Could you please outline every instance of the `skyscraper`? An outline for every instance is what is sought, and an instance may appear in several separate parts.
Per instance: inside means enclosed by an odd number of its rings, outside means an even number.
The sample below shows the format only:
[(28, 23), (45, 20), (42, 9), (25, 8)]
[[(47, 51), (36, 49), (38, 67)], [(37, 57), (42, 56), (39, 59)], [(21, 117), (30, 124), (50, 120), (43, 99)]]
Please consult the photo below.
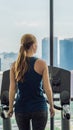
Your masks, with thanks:
[(0, 59), (0, 72), (1, 70), (1, 57)]
[(64, 68), (68, 70), (73, 70), (73, 39), (71, 38), (72, 39), (68, 39), (60, 40), (60, 67)]
[[(50, 50), (51, 52), (50, 47), (50, 41), (49, 37), (45, 37), (47, 38), (42, 39), (42, 59), (44, 59), (49, 66), (50, 64)], [(58, 66), (59, 62), (58, 53), (59, 55), (59, 46), (58, 48), (59, 44), (58, 39), (57, 37), (54, 37), (54, 38), (53, 42), (54, 40), (53, 47), (53, 62), (54, 66)]]
[(54, 37), (53, 44), (53, 65), (57, 67), (59, 66), (59, 41), (58, 37)]
[(50, 45), (49, 38), (47, 37), (45, 38), (43, 38), (42, 41), (42, 59), (45, 60), (48, 65), (50, 64)]
[(9, 69), (10, 69), (12, 63), (16, 60), (17, 56), (17, 53), (12, 52), (8, 53), (7, 52), (3, 52), (3, 54), (2, 52), (0, 56), (1, 58), (1, 71), (5, 71)]

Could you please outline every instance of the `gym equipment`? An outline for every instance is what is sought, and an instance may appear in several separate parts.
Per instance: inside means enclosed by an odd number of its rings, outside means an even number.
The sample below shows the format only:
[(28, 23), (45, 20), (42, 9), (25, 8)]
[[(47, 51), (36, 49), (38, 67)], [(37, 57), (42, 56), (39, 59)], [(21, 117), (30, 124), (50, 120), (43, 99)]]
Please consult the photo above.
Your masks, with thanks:
[(10, 85), (9, 74), (10, 70), (8, 70), (4, 72), (3, 75), (2, 81), (1, 92), (1, 103), (0, 110), (0, 114), (3, 120), (3, 130), (11, 130), (11, 119), (7, 117), (7, 113), (9, 104), (9, 93), (8, 95), (9, 91), (9, 83)]
[[(55, 108), (59, 110), (61, 110), (61, 118), (62, 130), (70, 130), (70, 119), (69, 121), (70, 117), (70, 72), (66, 70), (60, 68), (49, 66), (49, 70), (50, 80), (53, 92), (53, 96), (54, 100), (58, 101), (56, 100), (60, 101), (61, 107), (59, 106), (54, 105)], [(6, 112), (8, 111), (9, 101), (9, 93), (8, 95), (9, 91), (9, 73), (10, 71), (8, 70), (4, 72), (3, 75), (2, 83), (1, 92), (1, 99), (0, 114), (3, 119), (3, 130), (11, 130), (11, 122), (10, 118), (7, 117), (7, 113)], [(54, 130), (54, 124), (53, 120), (55, 119), (53, 119), (50, 124), (50, 130)], [(56, 94), (57, 96), (57, 94), (61, 95), (59, 97), (55, 97)]]
[[(70, 85), (71, 87), (70, 83), (71, 75), (69, 71), (59, 68), (55, 67), (49, 66), (49, 72), (51, 85), (52, 87), (54, 100), (58, 101), (56, 100), (60, 101), (61, 107), (54, 105), (54, 106), (56, 109), (61, 110), (61, 118), (62, 130), (70, 130), (70, 119), (69, 121), (70, 117)], [(52, 130), (54, 130), (54, 121), (51, 121), (50, 124), (51, 127), (49, 128)], [(55, 95), (58, 95), (56, 94), (60, 95), (59, 97), (55, 97)]]

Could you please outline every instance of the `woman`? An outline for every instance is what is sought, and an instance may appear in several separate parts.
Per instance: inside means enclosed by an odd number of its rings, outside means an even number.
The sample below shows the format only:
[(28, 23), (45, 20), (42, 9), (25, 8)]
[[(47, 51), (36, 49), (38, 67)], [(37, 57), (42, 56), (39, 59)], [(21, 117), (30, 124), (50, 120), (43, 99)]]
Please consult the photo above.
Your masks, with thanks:
[[(47, 96), (49, 102), (50, 108), (50, 112), (51, 116), (54, 116), (55, 112), (54, 111), (53, 103), (52, 92), (50, 84), (48, 71), (48, 67), (46, 63), (46, 62), (41, 59), (35, 57), (34, 54), (36, 53), (37, 49), (37, 41), (35, 36), (31, 34), (24, 34), (21, 39), (21, 43), (19, 52), (18, 57), (15, 63), (14, 62), (10, 70), (10, 81), (9, 98), (9, 107), (8, 116), (11, 117), (13, 113), (13, 104), (15, 96), (16, 88), (16, 83), (17, 85), (17, 94), (15, 106), (15, 116), (16, 120), (19, 130), (30, 130), (30, 119), (32, 123), (32, 126), (33, 130), (45, 130), (46, 125), (48, 116), (48, 109), (47, 105), (46, 100), (43, 94), (43, 89), (44, 89), (45, 92)], [(42, 87), (42, 81), (43, 83), (43, 88)]]

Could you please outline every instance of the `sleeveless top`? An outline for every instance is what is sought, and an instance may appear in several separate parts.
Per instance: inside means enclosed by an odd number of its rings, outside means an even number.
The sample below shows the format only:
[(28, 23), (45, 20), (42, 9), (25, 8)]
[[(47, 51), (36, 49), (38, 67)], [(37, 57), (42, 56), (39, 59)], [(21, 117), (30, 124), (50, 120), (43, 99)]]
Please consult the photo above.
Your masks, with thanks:
[(46, 100), (44, 96), (42, 85), (42, 75), (41, 75), (34, 70), (34, 66), (35, 62), (38, 58), (34, 57), (29, 57), (29, 66), (30, 64), (29, 70), (25, 73), (24, 78), (24, 82), (17, 82), (17, 91), (18, 89), (17, 94), (15, 106), (15, 112), (25, 113), (28, 112), (36, 112), (42, 110), (47, 110), (47, 105)]

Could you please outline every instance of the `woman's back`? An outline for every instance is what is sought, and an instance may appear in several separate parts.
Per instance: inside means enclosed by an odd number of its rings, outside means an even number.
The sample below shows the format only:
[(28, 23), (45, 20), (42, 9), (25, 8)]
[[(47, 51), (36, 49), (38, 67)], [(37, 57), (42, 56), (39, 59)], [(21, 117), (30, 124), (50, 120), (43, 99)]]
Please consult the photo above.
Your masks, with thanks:
[(44, 109), (47, 109), (46, 102), (46, 101), (43, 94), (42, 81), (42, 72), (43, 66), (41, 66), (41, 60), (37, 59), (39, 58), (34, 57), (30, 57), (28, 58), (29, 66), (28, 70), (24, 75), (24, 82), (19, 81), (17, 84), (18, 88), (18, 92), (16, 101), (15, 110), (15, 111), (19, 112), (17, 111), (22, 112), (20, 111), (25, 112), (29, 112), (36, 111)]

